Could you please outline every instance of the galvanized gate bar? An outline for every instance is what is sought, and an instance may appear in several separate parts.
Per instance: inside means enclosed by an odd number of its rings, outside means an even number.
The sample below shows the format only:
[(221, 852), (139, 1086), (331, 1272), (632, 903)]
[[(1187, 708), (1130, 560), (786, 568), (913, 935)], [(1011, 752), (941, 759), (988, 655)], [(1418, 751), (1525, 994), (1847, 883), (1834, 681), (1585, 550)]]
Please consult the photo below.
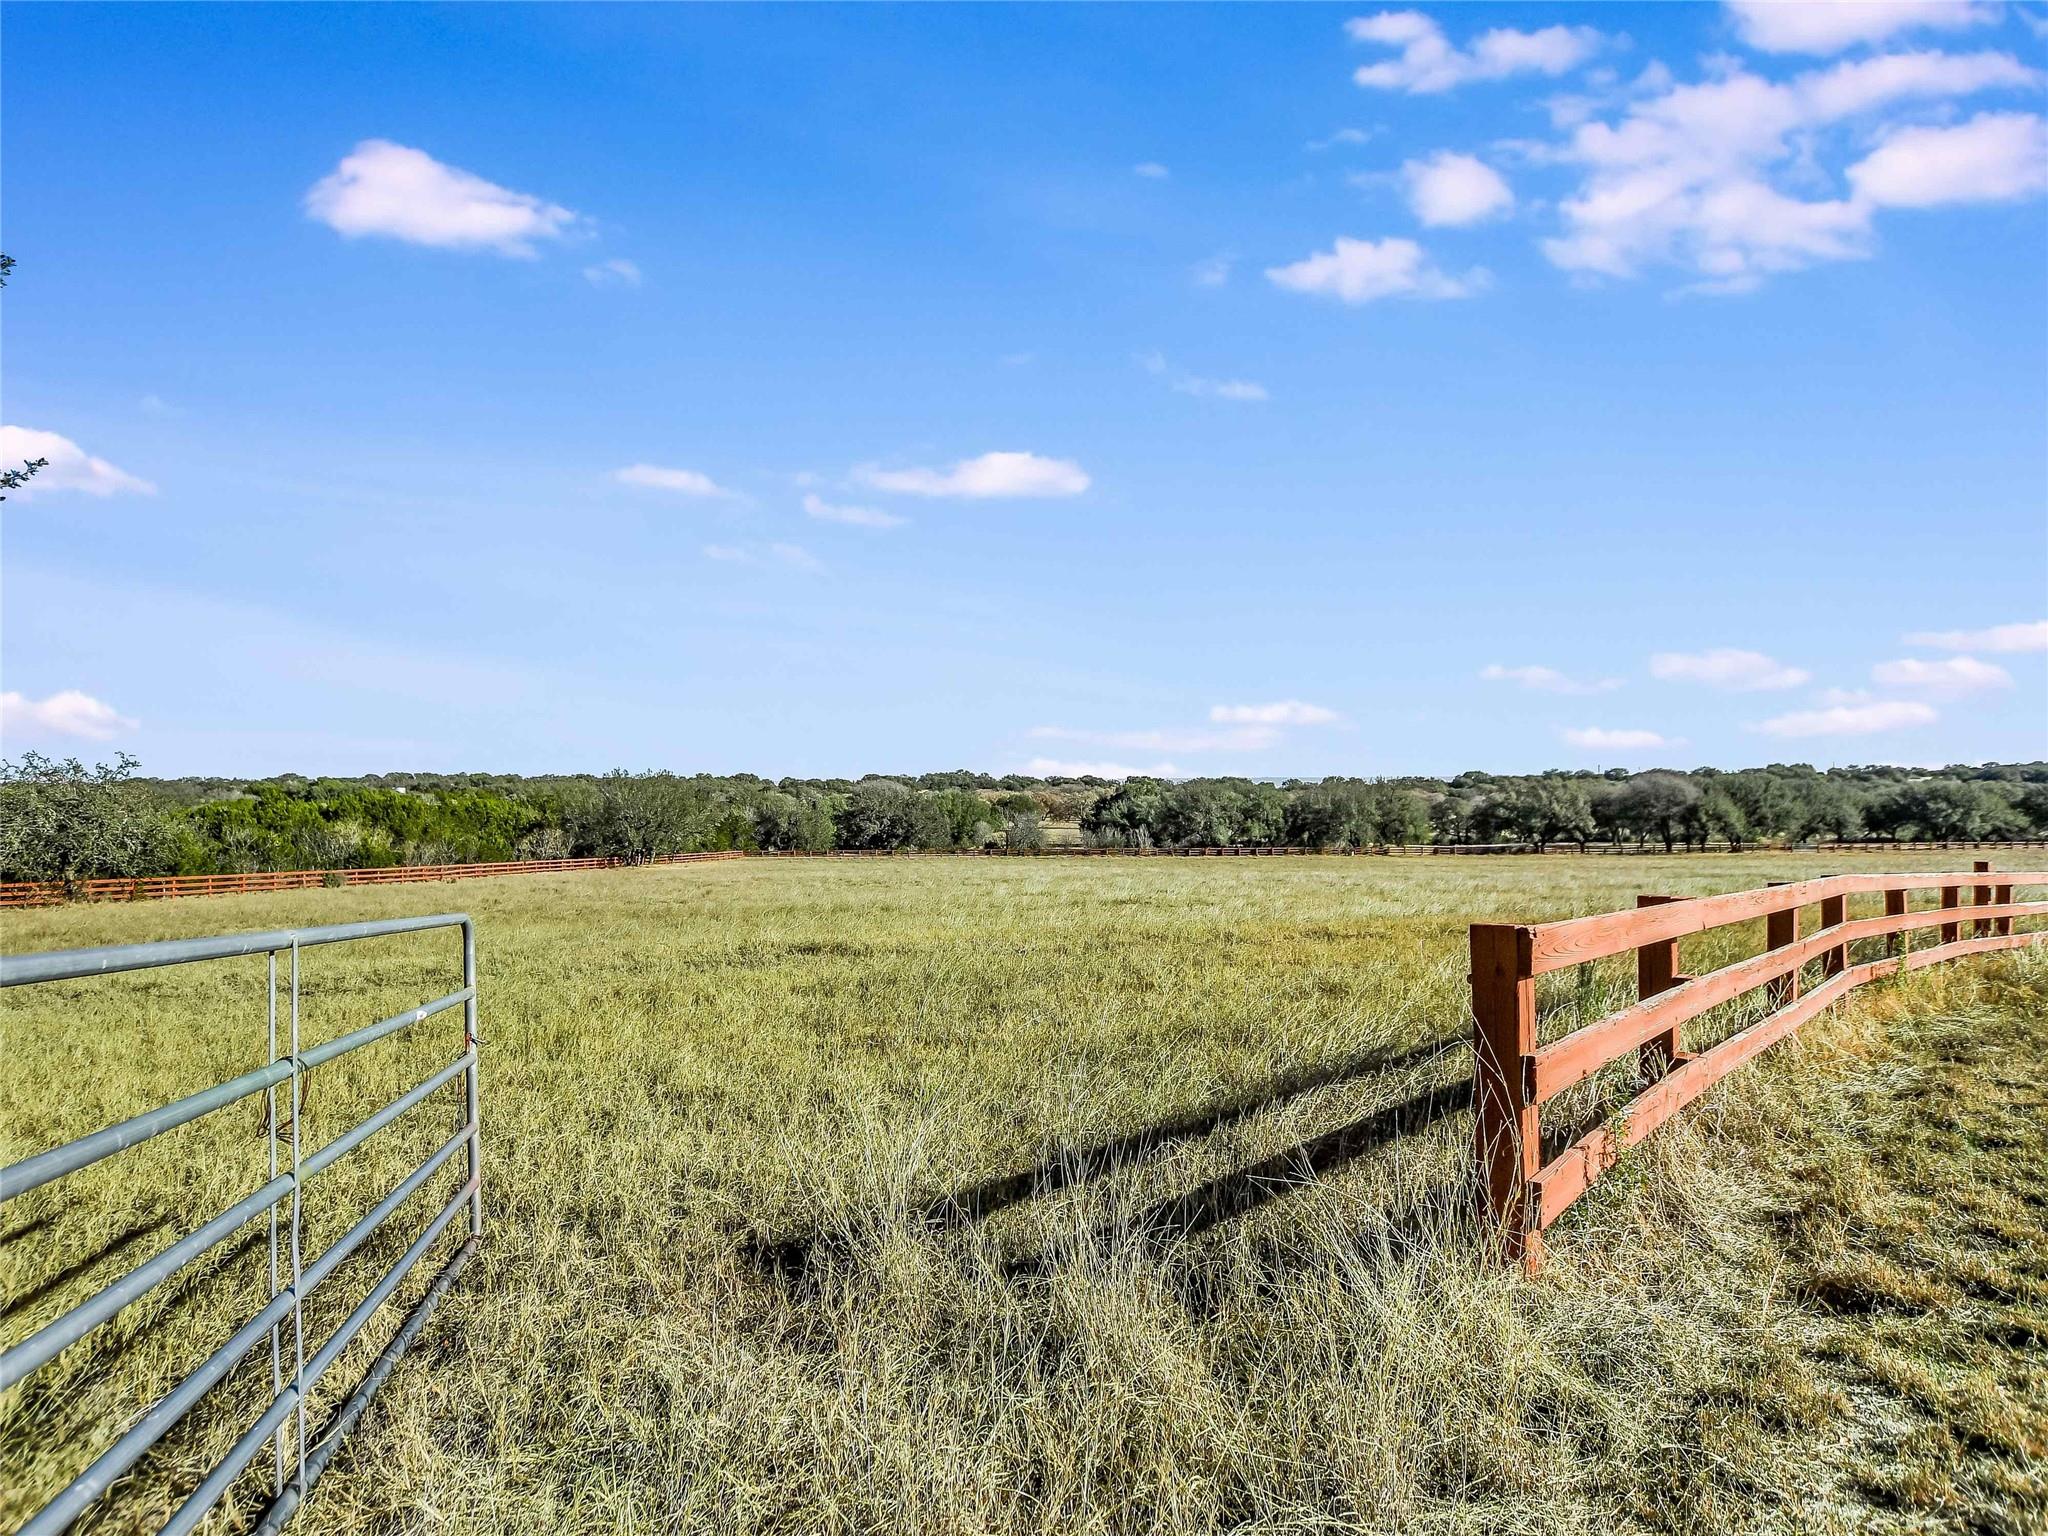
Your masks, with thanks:
[[(18, 1536), (55, 1536), (69, 1527), (270, 1333), (273, 1347), (273, 1399), (265, 1412), (177, 1511), (165, 1531), (189, 1531), (214, 1508), (266, 1439), (278, 1438), (277, 1484), (264, 1524), (271, 1531), (288, 1520), (346, 1432), (478, 1243), (482, 1218), (474, 924), (462, 914), (0, 958), (0, 985), (12, 986), (268, 952), (271, 1063), (261, 1069), (0, 1170), (0, 1204), (255, 1093), (270, 1089), (272, 1176), (263, 1186), (0, 1356), (0, 1390), (10, 1387), (266, 1209), (272, 1217), (271, 1297), (264, 1306), (19, 1530)], [(432, 1002), (301, 1050), (298, 1038), (298, 951), (304, 947), (448, 927), (460, 928), (464, 985)], [(464, 1005), (462, 1054), (310, 1156), (298, 1148), (299, 1089), (308, 1071), (458, 1005)], [(459, 1076), (465, 1080), (463, 1124), (318, 1258), (302, 1262), (302, 1197), (305, 1183)], [(468, 1152), (467, 1179), (323, 1347), (308, 1359), (303, 1329), (305, 1299), (460, 1150)], [(307, 1447), (306, 1414), (311, 1389), (467, 1204), (471, 1233), (431, 1285), (315, 1451)], [(277, 1057), (277, 955), (291, 953), (291, 1051)], [(278, 1168), (275, 1086), (293, 1082), (292, 1168)], [(279, 1205), (290, 1197), (291, 1284), (281, 1286), (278, 1270)], [(296, 1475), (288, 1484), (284, 1422), (296, 1416)], [(293, 1366), (287, 1375), (277, 1329), (291, 1322)]]
[(226, 935), (18, 955), (0, 955), (0, 987), (79, 978), (132, 970), (290, 950), (295, 944), (301, 948), (469, 924), (467, 914), (440, 914), (418, 917), (374, 920), (301, 929)]

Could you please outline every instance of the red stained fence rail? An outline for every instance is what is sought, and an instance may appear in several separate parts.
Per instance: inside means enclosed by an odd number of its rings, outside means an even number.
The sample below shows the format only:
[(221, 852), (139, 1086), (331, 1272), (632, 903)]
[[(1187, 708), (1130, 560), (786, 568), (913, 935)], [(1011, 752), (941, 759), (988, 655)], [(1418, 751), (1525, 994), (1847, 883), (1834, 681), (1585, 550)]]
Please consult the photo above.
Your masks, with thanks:
[[(330, 870), (309, 870), (89, 880), (67, 886), (62, 882), (25, 882), (0, 884), (0, 909), (54, 905), (68, 900), (131, 901), (198, 895), (221, 895), (296, 890), (332, 885), (355, 886), (457, 880), (505, 875), (554, 873), (618, 867), (627, 862), (611, 857)], [(678, 863), (726, 860), (743, 857), (737, 850), (659, 855), (643, 863)]]
[[(1955, 958), (2048, 942), (2048, 929), (2015, 930), (2015, 924), (2048, 917), (2048, 900), (2014, 901), (2014, 888), (2048, 886), (2048, 872), (1995, 873), (1981, 861), (1971, 873), (1844, 874), (1703, 898), (1639, 897), (1638, 909), (1534, 925), (1475, 924), (1470, 932), (1475, 1056), (1476, 1155), (1481, 1182), (1506, 1257), (1534, 1270), (1542, 1262), (1542, 1233), (1631, 1147), (1700, 1095), (1864, 982)], [(1632, 951), (1637, 959), (1637, 1002), (1546, 1045), (1539, 1044), (1536, 978)], [(1635, 1057), (1645, 1086), (1619, 1113), (1545, 1162), (1542, 1157), (1542, 1105), (1614, 1061)], [(1679, 939), (1761, 917), (1766, 923), (1765, 951), (1698, 977), (1679, 972)], [(1682, 1027), (1711, 1009), (1754, 992), (1764, 993), (1770, 1012), (1708, 1049), (1693, 1053), (1681, 1048)], [(1851, 896), (1882, 894), (1884, 915), (1849, 919)], [(1882, 938), (1883, 957), (1851, 965), (1852, 942)], [(1801, 909), (1818, 904), (1819, 928), (1802, 936)], [(1802, 967), (1818, 960), (1821, 980), (1802, 991)], [(1915, 891), (1937, 891), (1939, 906), (1912, 908)], [(1937, 928), (1934, 944), (1915, 947), (1915, 934)]]

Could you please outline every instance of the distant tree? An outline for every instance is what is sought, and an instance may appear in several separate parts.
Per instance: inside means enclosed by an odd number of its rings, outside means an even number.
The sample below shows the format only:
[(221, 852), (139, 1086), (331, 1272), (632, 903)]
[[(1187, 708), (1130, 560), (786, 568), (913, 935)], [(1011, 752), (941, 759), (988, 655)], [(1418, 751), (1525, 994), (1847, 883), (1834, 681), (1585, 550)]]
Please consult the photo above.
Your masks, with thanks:
[(855, 850), (888, 850), (916, 846), (920, 830), (917, 813), (918, 793), (902, 782), (888, 779), (866, 779), (852, 788), (835, 818), (838, 847)]
[(76, 882), (96, 878), (116, 878), (158, 873), (174, 860), (177, 838), (169, 821), (131, 781), (138, 760), (124, 752), (112, 763), (87, 768), (77, 759), (54, 760), (28, 750), (17, 763), (0, 761), (0, 879)]
[(1676, 773), (1653, 771), (1637, 775), (1628, 780), (1622, 792), (1624, 797), (1623, 815), (1626, 828), (1641, 841), (1658, 840), (1669, 854), (1684, 834), (1687, 815), (1701, 793), (1690, 780)]
[(1535, 844), (1539, 851), (1552, 841), (1569, 840), (1584, 846), (1595, 830), (1589, 796), (1581, 785), (1569, 779), (1547, 776), (1519, 781), (1501, 799), (1498, 812), (1507, 830)]
[(1156, 779), (1135, 775), (1094, 801), (1080, 816), (1080, 829), (1099, 845), (1150, 846), (1161, 841), (1160, 828), (1165, 812), (1165, 787)]
[(1789, 784), (1778, 775), (1765, 771), (1753, 771), (1721, 776), (1718, 786), (1734, 804), (1744, 825), (1744, 838), (1784, 838), (1793, 831), (1798, 819), (1799, 803)]
[(1800, 838), (1821, 839), (1845, 839), (1855, 837), (1864, 825), (1861, 801), (1846, 785), (1833, 780), (1816, 778), (1801, 788), (1794, 831)]
[(1007, 816), (1004, 825), (1004, 845), (1012, 851), (1024, 851), (1040, 849), (1046, 845), (1040, 819), (1035, 809), (1012, 810)]
[(1383, 847), (1421, 842), (1428, 836), (1430, 826), (1427, 807), (1421, 796), (1410, 790), (1382, 781), (1366, 786), (1360, 796), (1354, 844), (1369, 844)]
[(1726, 780), (1713, 784), (1690, 803), (1684, 815), (1684, 826), (1688, 841), (1697, 843), (1703, 850), (1710, 842), (1723, 841), (1738, 852), (1752, 836), (1753, 826), (1741, 803), (1729, 789), (1722, 787)]
[(1471, 801), (1455, 794), (1445, 794), (1431, 804), (1428, 813), (1431, 840), (1437, 844), (1448, 845), (1468, 842), (1473, 836), (1471, 813)]
[(1985, 791), (1968, 782), (1945, 779), (1931, 779), (1910, 787), (1906, 793), (1912, 823), (1925, 838), (1944, 841), (1976, 838), (1985, 835), (1990, 809)]

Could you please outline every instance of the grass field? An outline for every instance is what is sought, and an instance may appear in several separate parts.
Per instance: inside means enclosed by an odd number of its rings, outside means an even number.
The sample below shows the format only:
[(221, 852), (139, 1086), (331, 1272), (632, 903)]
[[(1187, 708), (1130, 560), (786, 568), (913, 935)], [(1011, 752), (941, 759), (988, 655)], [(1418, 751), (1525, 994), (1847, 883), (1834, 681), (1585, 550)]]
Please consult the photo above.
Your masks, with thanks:
[[(2042, 1531), (2048, 1520), (2048, 965), (2036, 954), (1967, 962), (1868, 989), (1640, 1147), (1553, 1230), (1550, 1269), (1534, 1282), (1478, 1263), (1466, 1210), (1465, 924), (1549, 918), (1843, 868), (1934, 867), (1911, 853), (1894, 861), (1788, 856), (1406, 860), (777, 861), (17, 913), (0, 925), (10, 952), (463, 908), (480, 924), (487, 1242), (299, 1519), (308, 1530), (352, 1532), (1137, 1532)], [(260, 958), (6, 994), (0, 1158), (8, 1161), (262, 1062)], [(15, 1340), (264, 1180), (265, 1140), (253, 1100), (0, 1211), (5, 1339)], [(268, 1294), (261, 1223), (0, 1401), (0, 1528), (13, 1528)], [(453, 989), (456, 945), (444, 934), (308, 953), (304, 981), (309, 1042)], [(83, 1529), (152, 1529), (269, 1394), (266, 1350)], [(457, 1012), (315, 1075), (304, 1137), (317, 1146), (458, 1051)], [(316, 1251), (456, 1123), (454, 1089), (314, 1185)], [(1557, 1029), (1626, 988), (1616, 968), (1547, 1001)], [(333, 1287), (352, 1301), (396, 1247), (354, 1258)], [(267, 1491), (268, 1462), (237, 1491), (243, 1519)], [(316, 1342), (346, 1307), (315, 1305)], [(1564, 1111), (1598, 1114), (1605, 1084)], [(338, 1374), (353, 1381), (379, 1333)]]

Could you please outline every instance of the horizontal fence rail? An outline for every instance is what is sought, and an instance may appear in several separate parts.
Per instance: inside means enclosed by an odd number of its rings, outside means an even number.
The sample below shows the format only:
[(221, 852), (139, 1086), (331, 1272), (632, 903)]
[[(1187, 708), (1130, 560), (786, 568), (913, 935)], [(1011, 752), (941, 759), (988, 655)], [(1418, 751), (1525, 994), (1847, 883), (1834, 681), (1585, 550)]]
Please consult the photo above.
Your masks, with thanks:
[[(1638, 909), (1533, 925), (1482, 924), (1471, 927), (1477, 1161), (1481, 1183), (1506, 1256), (1534, 1269), (1542, 1262), (1542, 1233), (1619, 1158), (1682, 1108), (1861, 984), (1960, 957), (2048, 942), (2048, 928), (2015, 926), (2048, 917), (2048, 900), (2015, 901), (2016, 888), (2048, 886), (2048, 872), (1994, 872), (1980, 861), (1972, 872), (1838, 875), (1701, 898), (1639, 897)], [(1636, 957), (1637, 1002), (1540, 1045), (1536, 978), (1630, 953)], [(1543, 1155), (1541, 1107), (1613, 1062), (1632, 1058), (1643, 1086), (1623, 1108), (1546, 1161)], [(1766, 923), (1764, 952), (1695, 977), (1680, 970), (1679, 940), (1760, 917)], [(1681, 1031), (1710, 1010), (1761, 992), (1767, 1012), (1706, 1050), (1685, 1051)], [(1884, 914), (1850, 919), (1851, 897), (1882, 895)], [(1882, 940), (1883, 955), (1852, 964), (1851, 945)], [(1819, 928), (1801, 935), (1802, 908), (1819, 909)], [(1937, 891), (1939, 906), (1913, 908), (1913, 893)], [(1808, 989), (1802, 971), (1817, 962), (1820, 979)], [(1916, 933), (1937, 929), (1932, 945), (1915, 945)]]
[[(0, 987), (9, 988), (258, 954), (266, 954), (268, 1062), (261, 1068), (0, 1169), (0, 1205), (251, 1096), (265, 1094), (269, 1181), (0, 1354), (0, 1392), (24, 1380), (256, 1218), (269, 1219), (269, 1300), (22, 1527), (17, 1536), (57, 1536), (81, 1518), (254, 1349), (269, 1341), (273, 1396), (223, 1460), (190, 1492), (161, 1530), (186, 1533), (204, 1521), (267, 1442), (275, 1445), (272, 1498), (258, 1529), (275, 1531), (287, 1521), (325, 1468), (336, 1446), (480, 1242), (483, 1229), (475, 934), (467, 914), (431, 916), (0, 957)], [(450, 928), (459, 932), (462, 985), (440, 998), (309, 1047), (300, 1041), (300, 956), (306, 948)], [(457, 1007), (462, 1009), (462, 1051), (400, 1096), (316, 1150), (301, 1146), (300, 1128), (309, 1072)], [(307, 1256), (303, 1212), (306, 1183), (458, 1079), (463, 1097), (460, 1124), (324, 1253)], [(304, 1301), (459, 1153), (466, 1156), (465, 1178), (323, 1345), (308, 1344)], [(322, 1377), (448, 1228), (466, 1212), (467, 1233), (323, 1436), (308, 1438), (308, 1398)], [(285, 1050), (280, 1051), (278, 956), (288, 956)], [(278, 1087), (288, 1088), (287, 1115), (279, 1119)]]

